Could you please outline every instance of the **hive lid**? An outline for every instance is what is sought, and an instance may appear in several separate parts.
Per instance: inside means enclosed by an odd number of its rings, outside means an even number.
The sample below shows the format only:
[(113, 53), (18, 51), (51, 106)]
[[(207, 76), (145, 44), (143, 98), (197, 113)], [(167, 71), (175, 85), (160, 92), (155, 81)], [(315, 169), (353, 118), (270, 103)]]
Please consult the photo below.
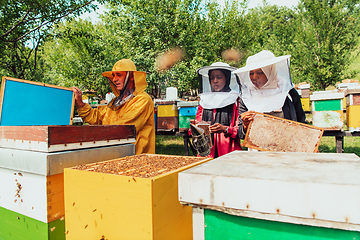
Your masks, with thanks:
[(339, 99), (345, 98), (344, 97), (344, 92), (340, 92), (326, 91), (321, 91), (317, 92), (313, 92), (313, 94), (309, 96), (311, 101), (322, 100)]
[(301, 84), (300, 86), (299, 84), (299, 89), (309, 89), (310, 88), (310, 84)]
[(199, 105), (199, 101), (179, 101), (177, 104), (178, 107), (197, 107)]
[(182, 203), (218, 210), (233, 214), (270, 220), (346, 229), (355, 229), (360, 230), (359, 204), (360, 200), (360, 160), (355, 154), (321, 153), (295, 153), (235, 151), (183, 172), (179, 174), (179, 198)]
[(360, 94), (360, 89), (360, 85), (358, 85), (359, 87), (357, 88), (347, 88), (344, 93), (345, 97), (346, 96), (350, 94)]

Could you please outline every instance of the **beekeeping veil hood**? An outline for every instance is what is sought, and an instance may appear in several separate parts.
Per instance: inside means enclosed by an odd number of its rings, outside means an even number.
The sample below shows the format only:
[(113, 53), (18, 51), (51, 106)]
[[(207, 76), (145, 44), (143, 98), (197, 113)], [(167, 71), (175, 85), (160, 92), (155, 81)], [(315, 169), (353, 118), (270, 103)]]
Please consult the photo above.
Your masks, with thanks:
[[(222, 108), (231, 104), (235, 103), (239, 95), (240, 88), (237, 80), (235, 75), (231, 72), (237, 69), (232, 67), (225, 63), (221, 62), (217, 62), (208, 66), (202, 67), (197, 70), (198, 75), (199, 79), (200, 91), (200, 105), (205, 109), (211, 109)], [(224, 88), (219, 92), (212, 91), (209, 76), (208, 74), (210, 70), (221, 70), (228, 74), (225, 74), (226, 79), (226, 83)]]
[[(293, 87), (291, 79), (289, 67), (290, 67), (290, 55), (276, 57), (271, 51), (264, 50), (248, 58), (246, 62), (246, 66), (232, 72), (237, 75), (239, 79), (241, 88), (241, 97), (248, 110), (252, 110), (263, 113), (267, 113), (281, 109), (289, 92)], [(263, 72), (268, 80), (262, 87), (258, 88), (253, 84), (250, 78), (250, 71), (260, 68)]]
[[(107, 105), (111, 108), (114, 107), (120, 107), (128, 101), (134, 96), (146, 90), (147, 85), (146, 80), (146, 72), (137, 71), (135, 65), (132, 60), (128, 59), (122, 59), (117, 61), (113, 67), (111, 71), (103, 72), (101, 76), (108, 77), (110, 85), (116, 97), (116, 98)], [(123, 89), (120, 92), (116, 87), (116, 86), (113, 82), (113, 72), (123, 71), (127, 73), (126, 76)], [(131, 89), (129, 82), (133, 75), (135, 89)]]

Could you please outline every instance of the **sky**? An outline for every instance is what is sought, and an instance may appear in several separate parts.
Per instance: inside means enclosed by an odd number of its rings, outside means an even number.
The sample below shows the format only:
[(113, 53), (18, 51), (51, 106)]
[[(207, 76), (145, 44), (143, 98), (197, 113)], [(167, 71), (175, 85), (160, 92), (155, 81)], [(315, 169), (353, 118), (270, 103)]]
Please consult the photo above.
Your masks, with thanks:
[[(297, 6), (299, 0), (267, 0), (267, 2), (271, 5), (285, 6), (290, 8), (296, 6)], [(98, 15), (103, 13), (106, 10), (105, 7), (100, 5), (98, 10), (96, 12), (86, 13), (81, 16), (82, 19), (90, 18), (93, 23), (96, 23), (99, 19), (98, 20)], [(263, 0), (249, 0), (248, 9), (256, 7), (260, 5), (261, 7)], [(222, 6), (226, 0), (217, 0)]]
[[(298, 5), (298, 0), (267, 0), (268, 3), (272, 5), (285, 6), (290, 8)], [(259, 5), (262, 5), (262, 0), (249, 0), (249, 4), (248, 6), (249, 8), (253, 8)], [(219, 0), (219, 2), (221, 1), (223, 0)]]

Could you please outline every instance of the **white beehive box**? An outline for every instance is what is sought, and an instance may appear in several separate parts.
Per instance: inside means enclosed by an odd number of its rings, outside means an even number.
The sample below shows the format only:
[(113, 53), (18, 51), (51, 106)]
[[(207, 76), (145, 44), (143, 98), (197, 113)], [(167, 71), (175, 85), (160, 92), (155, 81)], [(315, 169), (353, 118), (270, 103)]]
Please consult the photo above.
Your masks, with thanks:
[(353, 154), (321, 153), (295, 153), (235, 151), (183, 172), (179, 173), (179, 199), (181, 203), (203, 208), (217, 210), (234, 215), (273, 221), (349, 230), (360, 231), (360, 162), (360, 158)]

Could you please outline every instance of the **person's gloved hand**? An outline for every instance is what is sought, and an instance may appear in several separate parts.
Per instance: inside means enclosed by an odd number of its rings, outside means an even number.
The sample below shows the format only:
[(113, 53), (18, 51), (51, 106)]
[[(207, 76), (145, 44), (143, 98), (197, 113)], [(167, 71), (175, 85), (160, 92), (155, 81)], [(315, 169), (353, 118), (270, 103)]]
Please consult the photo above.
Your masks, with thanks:
[(249, 125), (251, 121), (253, 121), (255, 113), (254, 111), (248, 111), (243, 113), (239, 116), (241, 116), (241, 120), (243, 121), (243, 127), (245, 132), (247, 131), (248, 125)]

